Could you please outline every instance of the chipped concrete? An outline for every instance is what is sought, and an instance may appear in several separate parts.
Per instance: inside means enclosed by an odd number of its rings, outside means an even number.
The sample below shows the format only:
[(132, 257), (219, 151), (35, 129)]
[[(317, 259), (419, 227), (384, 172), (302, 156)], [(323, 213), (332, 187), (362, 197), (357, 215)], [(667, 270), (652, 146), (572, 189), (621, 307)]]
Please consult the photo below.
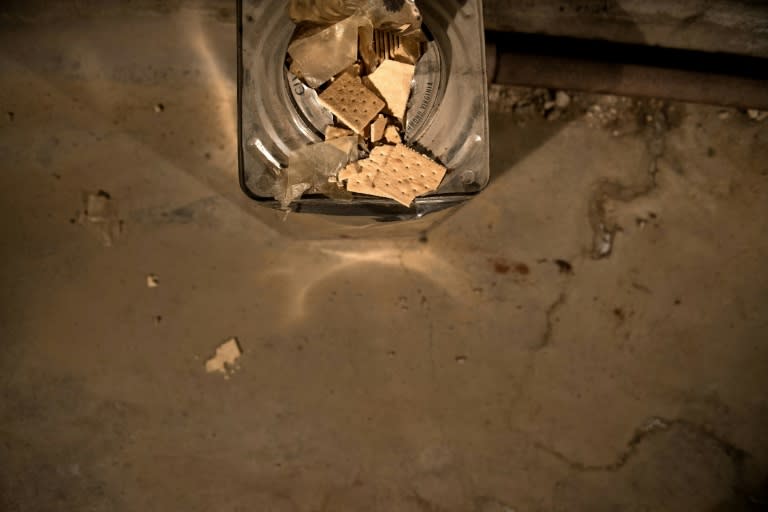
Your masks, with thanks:
[[(323, 511), (365, 510), (519, 512), (630, 510), (759, 510), (768, 473), (768, 346), (765, 342), (768, 291), (768, 126), (739, 111), (683, 104), (664, 105), (660, 130), (620, 100), (571, 94), (571, 102), (551, 121), (540, 99), (492, 113), (493, 181), (486, 191), (420, 237), (377, 240), (301, 240), (280, 234), (287, 225), (305, 219), (271, 217), (247, 200), (237, 187), (234, 130), (234, 34), (230, 21), (208, 16), (204, 10), (180, 8), (164, 13), (28, 26), (0, 33), (1, 104), (0, 143), (3, 245), (0, 371), (0, 507), (4, 510), (230, 510)], [(110, 248), (70, 221), (81, 206), (82, 192), (105, 189), (119, 204), (125, 230)], [(232, 334), (247, 347), (236, 379), (211, 379), (200, 369), (213, 343)], [(599, 215), (614, 232), (610, 256), (594, 260), (590, 207), (595, 188), (608, 181), (643, 192), (609, 194)], [(593, 104), (619, 103), (605, 126), (587, 117)], [(149, 291), (144, 280), (149, 270), (162, 278), (162, 286)], [(655, 187), (645, 188), (653, 161)]]

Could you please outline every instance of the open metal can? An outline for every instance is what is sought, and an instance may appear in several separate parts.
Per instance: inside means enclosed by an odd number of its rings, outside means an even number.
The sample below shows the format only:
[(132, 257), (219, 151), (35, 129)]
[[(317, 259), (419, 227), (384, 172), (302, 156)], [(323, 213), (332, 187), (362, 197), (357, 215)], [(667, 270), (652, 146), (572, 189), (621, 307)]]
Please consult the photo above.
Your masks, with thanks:
[[(409, 208), (390, 200), (359, 195), (350, 201), (339, 201), (320, 195), (306, 195), (291, 205), (291, 211), (336, 216), (339, 223), (349, 223), (359, 226), (384, 222), (418, 219), (462, 204), (485, 187), (490, 179), (485, 48), (481, 0), (416, 0), (423, 19), (422, 28), (427, 36), (423, 55), (417, 63), (404, 125), (404, 144), (432, 157), (447, 168), (448, 172), (439, 188), (429, 195), (417, 198)], [(238, 94), (239, 174), (242, 189), (249, 197), (267, 207), (279, 208), (271, 193), (276, 178), (286, 166), (291, 153), (309, 144), (323, 140), (323, 128), (332, 121), (331, 114), (319, 104), (315, 91), (291, 74), (286, 64), (286, 51), (297, 27), (289, 16), (286, 0), (239, 0), (238, 5)]]

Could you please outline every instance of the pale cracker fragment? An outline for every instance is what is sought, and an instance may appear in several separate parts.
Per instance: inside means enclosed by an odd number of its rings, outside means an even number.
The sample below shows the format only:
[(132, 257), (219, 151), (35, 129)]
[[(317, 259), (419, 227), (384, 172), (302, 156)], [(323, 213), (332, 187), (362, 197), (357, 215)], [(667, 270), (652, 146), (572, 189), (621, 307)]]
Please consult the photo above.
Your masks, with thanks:
[(359, 38), (359, 54), (368, 74), (373, 73), (381, 60), (381, 58), (376, 53), (374, 37), (375, 31), (370, 23), (366, 25), (361, 25), (358, 32)]
[(153, 274), (148, 274), (146, 277), (146, 283), (148, 288), (157, 288), (159, 285), (159, 278), (157, 275)]
[[(400, 38), (399, 45), (393, 50), (392, 59), (401, 62), (415, 65), (422, 55), (421, 48), (421, 40), (416, 36), (405, 36)], [(418, 34), (422, 37), (423, 37), (423, 34)]]
[(289, 67), (289, 72), (295, 76), (302, 78), (301, 74), (301, 70), (297, 61), (294, 60)]
[(388, 125), (386, 129), (384, 134), (384, 138), (387, 143), (394, 144), (401, 144), (402, 140), (398, 131), (397, 127), (393, 125)]
[(344, 128), (337, 127), (330, 125), (325, 128), (325, 140), (328, 141), (330, 140), (348, 136), (353, 135), (353, 131)]
[(221, 344), (216, 350), (215, 355), (206, 361), (205, 366), (206, 372), (211, 373), (217, 372), (224, 373), (227, 367), (233, 365), (242, 353), (237, 338), (233, 337)]
[(348, 166), (339, 173), (339, 180), (347, 180), (347, 190), (379, 197), (391, 198), (406, 206), (410, 206), (415, 198), (436, 190), (445, 176), (446, 168), (441, 165), (401, 144), (393, 146), (385, 145), (374, 147), (368, 159), (357, 162), (355, 166)]
[(388, 31), (375, 30), (373, 34), (373, 49), (378, 60), (377, 64), (385, 59), (389, 59), (409, 64), (415, 65), (421, 56), (421, 42), (425, 40), (423, 33), (419, 30), (416, 34), (405, 36), (401, 36), (395, 33)]
[(361, 75), (361, 66), (359, 63), (355, 63), (344, 71), (344, 74), (348, 74), (354, 77), (358, 77), (358, 79)]
[(384, 107), (385, 103), (364, 85), (359, 78), (346, 73), (339, 76), (319, 97), (320, 104), (332, 112), (340, 121), (361, 136), (366, 127)]
[(337, 138), (327, 141), (327, 144), (337, 148), (344, 154), (346, 159), (344, 163), (358, 160), (358, 153), (357, 148), (359, 139), (357, 135), (351, 134), (348, 136)]
[(387, 124), (387, 118), (380, 114), (376, 120), (370, 125), (370, 131), (369, 138), (370, 142), (374, 143), (380, 141), (384, 135)]
[(354, 162), (349, 164), (343, 169), (339, 172), (338, 177), (339, 182), (347, 180), (354, 177), (362, 171), (357, 162)]
[(389, 112), (402, 122), (404, 120), (407, 104), (411, 90), (411, 84), (414, 74), (415, 66), (391, 60), (384, 60), (375, 71), (366, 78), (367, 82), (375, 92), (377, 92), (381, 98), (385, 100)]

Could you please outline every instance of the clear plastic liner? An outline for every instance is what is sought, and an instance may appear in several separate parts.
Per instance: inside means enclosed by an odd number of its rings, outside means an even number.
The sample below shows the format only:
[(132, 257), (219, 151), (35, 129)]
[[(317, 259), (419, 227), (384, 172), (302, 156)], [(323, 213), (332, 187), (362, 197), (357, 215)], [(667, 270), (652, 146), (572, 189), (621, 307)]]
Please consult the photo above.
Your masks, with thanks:
[(332, 24), (355, 15), (365, 17), (378, 29), (398, 31), (404, 33), (409, 33), (420, 29), (422, 19), (421, 14), (414, 0), (290, 0), (288, 8), (289, 15), (295, 23)]
[(311, 88), (316, 88), (351, 66), (357, 61), (358, 45), (358, 25), (367, 21), (357, 17), (352, 17), (319, 31), (313, 31), (297, 38), (289, 46), (288, 53), (292, 59), (291, 71), (305, 81)]
[(291, 203), (299, 198), (305, 193), (312, 190), (337, 198), (346, 197), (347, 193), (335, 183), (328, 182), (345, 166), (350, 162), (357, 160), (358, 152), (358, 140), (357, 136), (337, 138), (332, 141), (313, 144), (300, 148), (291, 155), (288, 167), (280, 170), (279, 176), (274, 184), (274, 198), (280, 202), (282, 209), (288, 209)]

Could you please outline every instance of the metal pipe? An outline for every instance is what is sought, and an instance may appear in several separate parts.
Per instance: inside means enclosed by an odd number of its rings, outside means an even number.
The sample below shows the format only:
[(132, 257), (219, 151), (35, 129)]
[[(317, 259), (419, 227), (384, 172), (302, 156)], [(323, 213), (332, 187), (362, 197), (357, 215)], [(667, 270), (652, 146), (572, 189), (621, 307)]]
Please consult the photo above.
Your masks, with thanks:
[(743, 108), (768, 109), (768, 61), (759, 58), (636, 46), (610, 43), (514, 34), (489, 33), (488, 57), (493, 60), (487, 67), (495, 70), (491, 78), (493, 82), (502, 84), (565, 89), (629, 96), (652, 97)]

